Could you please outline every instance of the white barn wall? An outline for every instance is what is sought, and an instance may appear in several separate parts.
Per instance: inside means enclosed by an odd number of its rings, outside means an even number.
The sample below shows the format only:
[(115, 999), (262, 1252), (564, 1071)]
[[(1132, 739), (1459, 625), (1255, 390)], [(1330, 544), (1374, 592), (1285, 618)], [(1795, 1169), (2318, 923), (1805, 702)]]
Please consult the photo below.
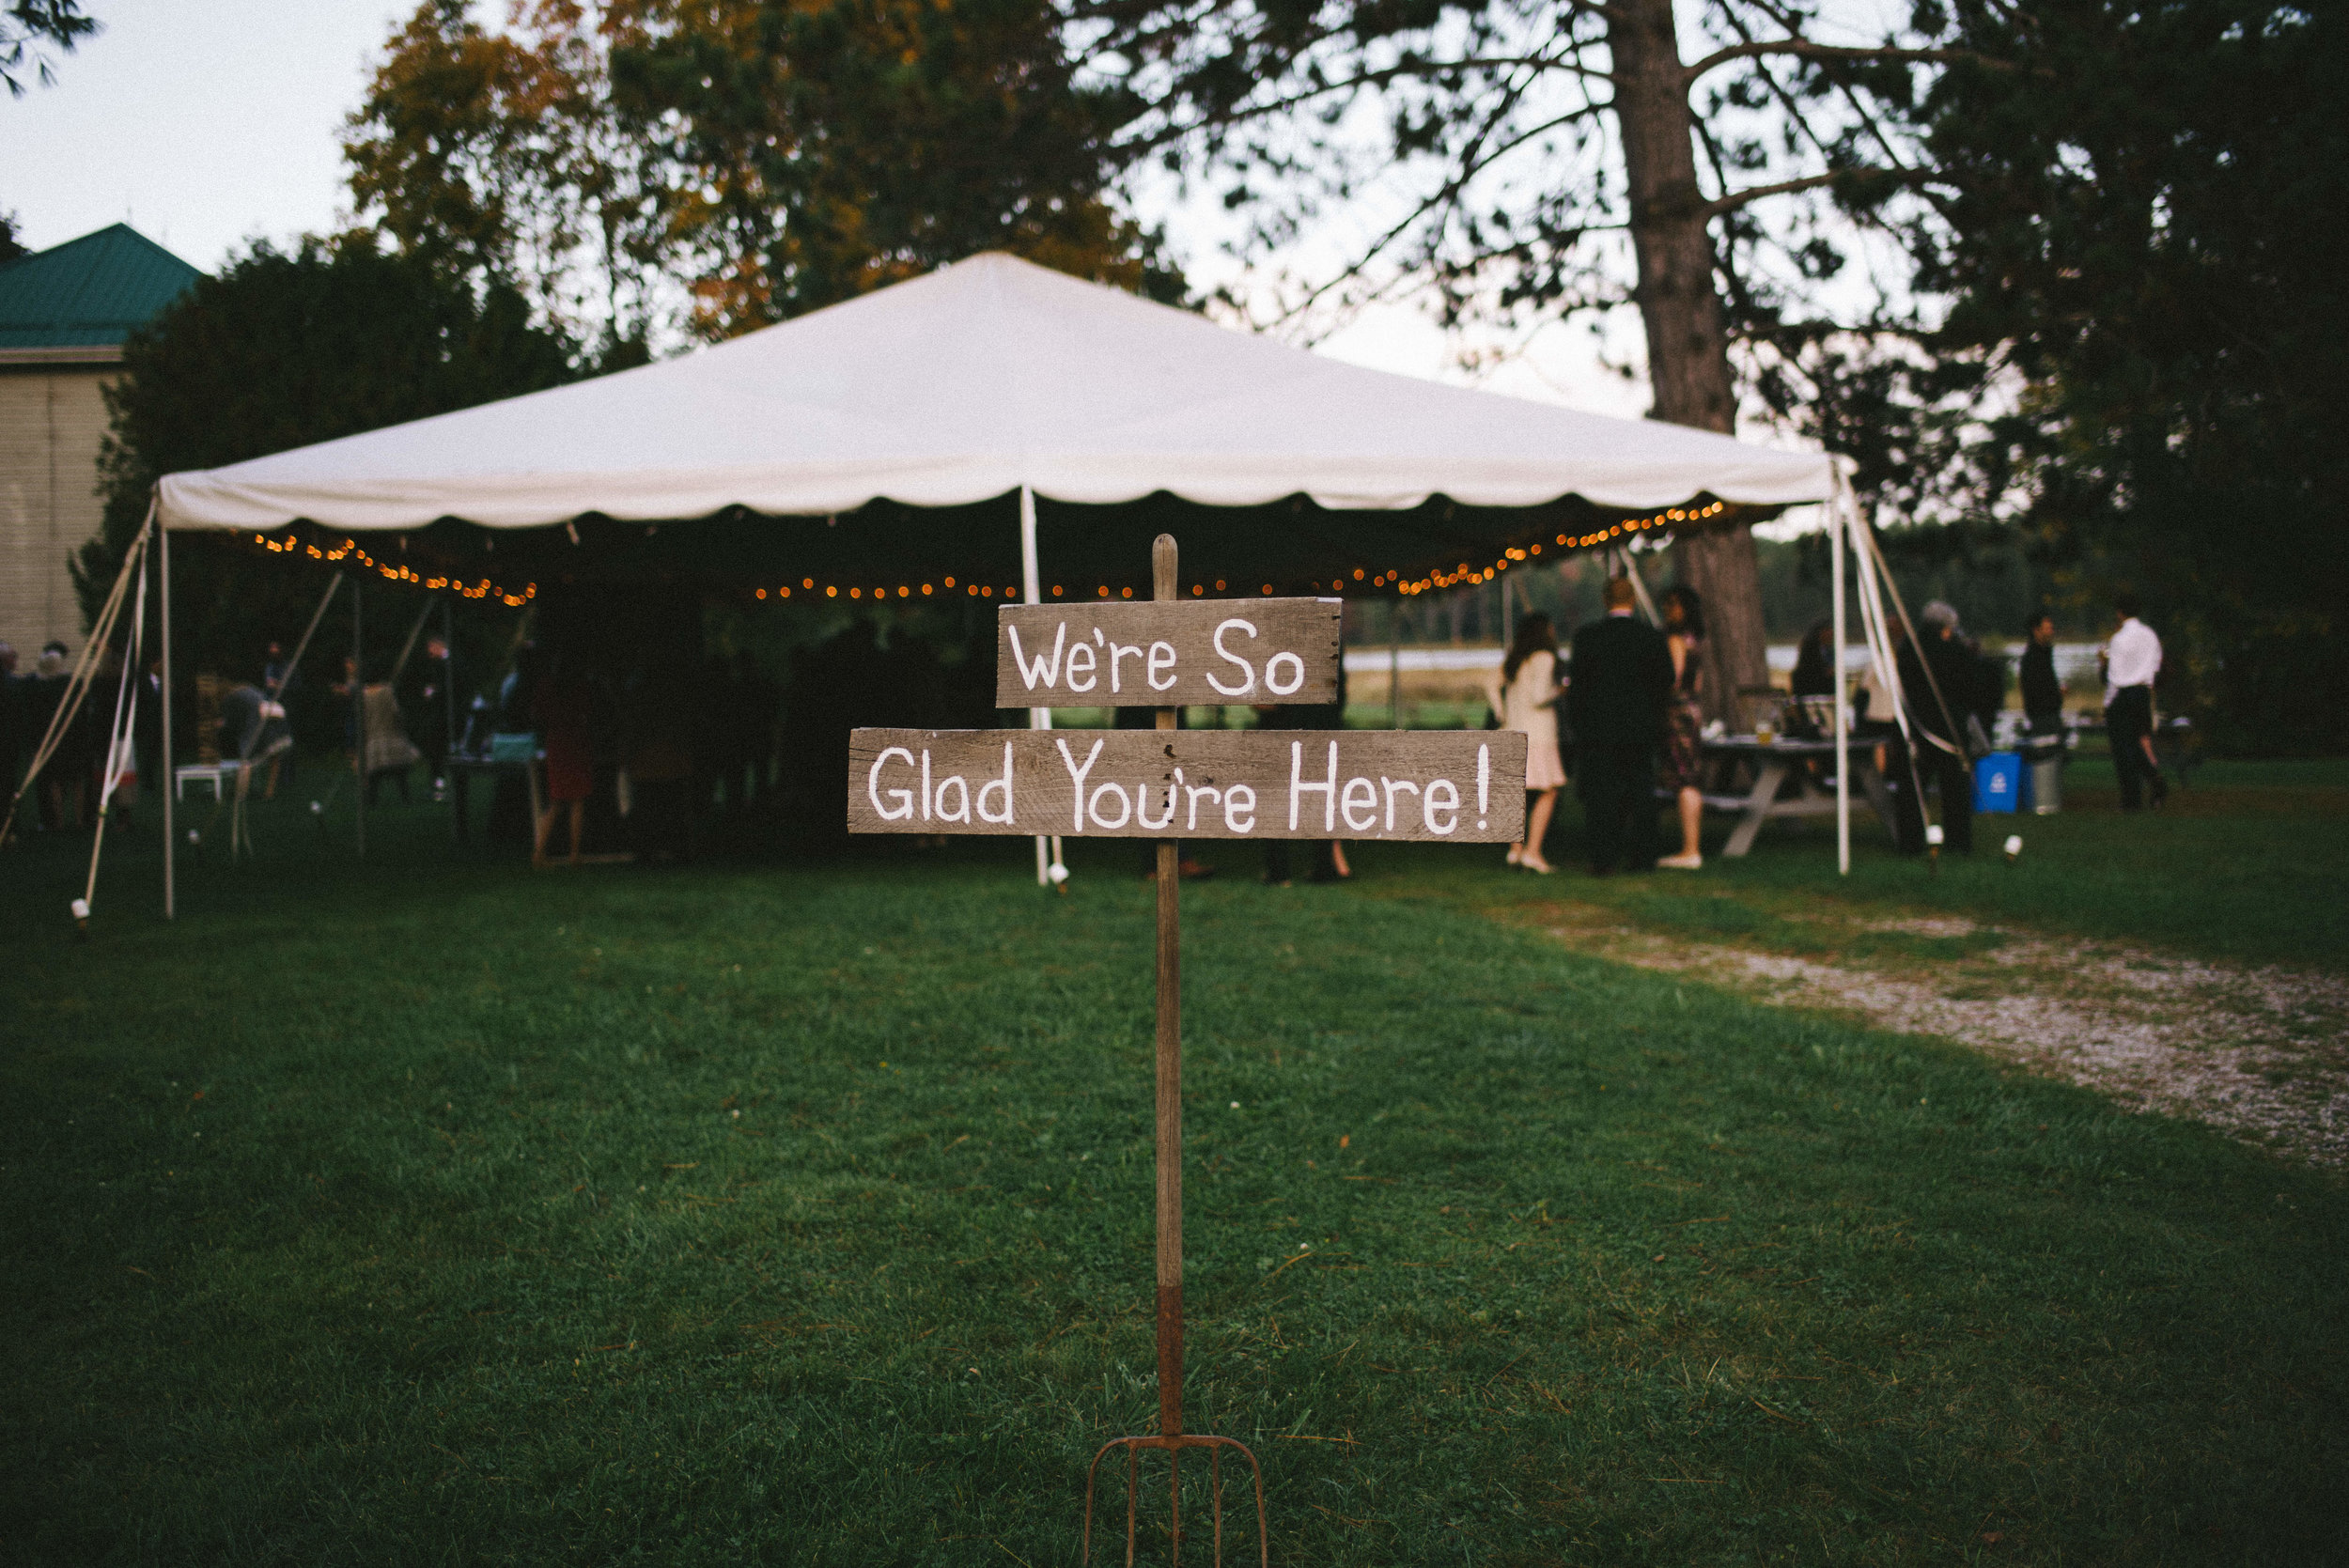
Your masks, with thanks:
[(78, 651), (85, 629), (67, 564), (70, 556), (99, 531), (102, 506), (97, 492), (99, 450), (107, 427), (101, 390), (109, 371), (79, 365), (39, 365), (0, 369), (0, 638), (17, 648), (19, 674), (29, 673), (42, 644), (53, 638)]

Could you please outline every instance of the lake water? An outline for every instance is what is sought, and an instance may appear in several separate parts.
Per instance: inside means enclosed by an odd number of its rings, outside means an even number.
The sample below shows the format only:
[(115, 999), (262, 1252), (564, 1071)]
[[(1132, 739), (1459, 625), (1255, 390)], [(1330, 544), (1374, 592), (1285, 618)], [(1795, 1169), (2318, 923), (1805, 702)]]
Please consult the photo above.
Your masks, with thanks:
[[(1501, 663), (1503, 650), (1497, 645), (1407, 645), (1392, 654), (1383, 646), (1356, 646), (1346, 652), (1345, 662), (1348, 675), (1384, 675), (1392, 661), (1406, 673), (1433, 672), (1470, 674), (1493, 669)], [(2055, 644), (2055, 660), (2059, 675), (2067, 686), (2093, 679), (2100, 644), (2082, 642), (2060, 642)], [(1797, 644), (1771, 644), (1767, 649), (1768, 665), (1774, 675), (1789, 675), (1796, 662)], [(1855, 642), (1845, 647), (1845, 669), (1855, 675), (1864, 671), (1868, 660), (1865, 646)], [(2016, 643), (2003, 648), (2011, 671), (2018, 661), (2024, 644)]]

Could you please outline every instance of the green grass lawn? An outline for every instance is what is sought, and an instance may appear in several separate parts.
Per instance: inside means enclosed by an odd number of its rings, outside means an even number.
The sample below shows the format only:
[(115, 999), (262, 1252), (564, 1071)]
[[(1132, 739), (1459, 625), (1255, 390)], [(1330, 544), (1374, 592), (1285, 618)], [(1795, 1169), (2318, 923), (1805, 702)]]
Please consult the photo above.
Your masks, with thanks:
[[(1976, 817), (1974, 854), (1943, 856), (1937, 867), (1890, 853), (1890, 837), (1862, 806), (1855, 808), (1853, 873), (1836, 877), (1832, 817), (1767, 824), (1750, 856), (1736, 862), (1715, 858), (1731, 821), (1708, 815), (1703, 872), (1599, 882), (1575, 876), (1574, 894), (1614, 903), (1644, 920), (1694, 925), (1727, 920), (1742, 934), (1753, 919), (1824, 899), (1890, 914), (1943, 913), (2088, 938), (2135, 940), (2198, 955), (2333, 970), (2349, 970), (2349, 762), (2211, 763), (2160, 812), (2120, 813), (2109, 762), (2090, 756), (2066, 768), (2066, 811), (2051, 816), (1990, 815)], [(1550, 859), (1571, 870), (1579, 846), (1579, 815), (1563, 797)], [(1507, 883), (1513, 898), (1555, 892), (1529, 877)], [(1999, 847), (2010, 832), (2024, 837), (2022, 856), (2009, 863)]]
[[(152, 847), (136, 844), (111, 868), (89, 940), (62, 919), (80, 877), (66, 844), (0, 859), (0, 1173), (8, 1184), (0, 1531), (12, 1561), (1070, 1563), (1084, 1466), (1102, 1438), (1150, 1424), (1149, 896), (1120, 846), (1086, 846), (1067, 897), (1039, 895), (1017, 844), (787, 864), (547, 872), (449, 851), (426, 807), (375, 818), (376, 859), (356, 868), (280, 803), (257, 866), (190, 868), (176, 925), (151, 916)], [(1466, 907), (1487, 851), (1370, 853), (1361, 889), (1263, 889), (1228, 873), (1185, 893), (1192, 1424), (1248, 1440), (1266, 1463), (1276, 1561), (1318, 1564), (1777, 1561), (2323, 1562), (2349, 1558), (2349, 1199), (2338, 1182), (1933, 1044), (1875, 1033), (1585, 957)], [(2218, 817), (2045, 819), (2023, 862), (1922, 872), (1870, 850), (1856, 890), (1825, 887), (1822, 837), (1781, 840), (1711, 884), (1985, 911), (2321, 963), (2341, 915), (2289, 836), (2333, 819), (2296, 809), (2229, 840), (2258, 846), (2262, 893), (2192, 881), (2233, 914), (2148, 908), (2160, 861)], [(2034, 876), (2096, 862), (2128, 912)]]

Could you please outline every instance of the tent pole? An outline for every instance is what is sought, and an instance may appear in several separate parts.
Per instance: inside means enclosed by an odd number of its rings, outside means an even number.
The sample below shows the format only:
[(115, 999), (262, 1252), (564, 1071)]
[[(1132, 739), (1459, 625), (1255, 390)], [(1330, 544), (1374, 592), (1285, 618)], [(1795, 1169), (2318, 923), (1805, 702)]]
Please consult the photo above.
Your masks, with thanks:
[(163, 904), (165, 920), (176, 919), (176, 846), (174, 823), (174, 794), (176, 787), (173, 743), (170, 568), (168, 554), (168, 535), (157, 507), (154, 518), (159, 571), (159, 603), (161, 675), (159, 693), (160, 706), (160, 780), (163, 853)]
[(1390, 608), (1390, 729), (1397, 730), (1401, 728), (1399, 718), (1399, 644), (1401, 602), (1398, 598)]
[(1836, 764), (1836, 803), (1839, 875), (1848, 876), (1850, 868), (1850, 816), (1849, 776), (1850, 753), (1844, 695), (1845, 597), (1844, 532), (1849, 518), (1844, 504), (1848, 482), (1838, 466), (1835, 490), (1829, 504), (1832, 611), (1832, 691)]
[(352, 577), (353, 629), (351, 696), (354, 737), (356, 853), (363, 860), (366, 850), (366, 775), (363, 627), (361, 607), (362, 594), (358, 578)]
[[(1041, 601), (1035, 507), (1033, 489), (1023, 483), (1019, 492), (1019, 523), (1024, 601), (1032, 605)], [(1035, 838), (1035, 871), (1038, 887), (1051, 886), (1050, 869), (1055, 860), (1055, 846), (1044, 835)], [(1030, 708), (1031, 730), (1049, 731), (1051, 727), (1051, 712), (1049, 706)]]
[(1613, 552), (1622, 568), (1622, 573), (1632, 584), (1640, 611), (1651, 625), (1661, 627), (1662, 618), (1639, 569), (1628, 545), (1615, 547)]

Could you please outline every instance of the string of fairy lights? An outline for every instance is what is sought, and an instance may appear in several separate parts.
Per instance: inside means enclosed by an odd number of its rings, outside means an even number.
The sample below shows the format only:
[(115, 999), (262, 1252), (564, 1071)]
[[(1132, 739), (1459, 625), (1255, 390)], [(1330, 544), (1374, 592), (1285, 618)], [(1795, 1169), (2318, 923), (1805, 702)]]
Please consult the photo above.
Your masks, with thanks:
[[(1330, 592), (1392, 591), (1408, 595), (1491, 581), (1499, 573), (1544, 553), (1546, 546), (1537, 540), (1528, 545), (1509, 547), (1489, 565), (1479, 568), (1464, 561), (1453, 571), (1436, 571), (1408, 582), (1397, 569), (1369, 575), (1361, 566), (1327, 582)], [(1643, 519), (1628, 519), (1580, 534), (1558, 533), (1549, 549), (1589, 549), (1659, 527), (1705, 521), (1728, 511), (1728, 504), (1717, 501), (1702, 506), (1669, 508)], [(941, 597), (941, 583), (861, 585), (821, 584), (813, 577), (803, 577), (799, 583), (755, 588), (754, 597), (759, 599), (821, 596), (828, 599), (907, 600)], [(943, 596), (950, 597), (958, 589), (968, 597), (993, 598), (1000, 593), (992, 584), (960, 582), (950, 576), (941, 579)], [(1096, 599), (1134, 598), (1136, 588), (1098, 583), (1092, 592)], [(1016, 583), (1000, 589), (1001, 598), (1016, 601), (1020, 593)], [(1068, 585), (1056, 583), (1048, 590), (1051, 598), (1069, 597)], [(1192, 597), (1205, 597), (1210, 586), (1204, 580), (1190, 585)], [(1211, 587), (1218, 594), (1232, 592), (1227, 579), (1216, 579)], [(1261, 596), (1272, 596), (1276, 585), (1266, 582), (1257, 589)], [(1322, 579), (1306, 584), (1314, 592), (1322, 591)], [(1085, 597), (1081, 587), (1074, 597)]]
[(517, 609), (536, 598), (537, 583), (527, 583), (519, 594), (484, 577), (471, 583), (448, 574), (422, 575), (407, 566), (380, 561), (347, 537), (339, 547), (325, 547), (290, 537), (281, 541), (256, 533), (254, 542), (272, 553), (327, 563), (353, 561), (388, 580), (437, 591), (450, 591), (467, 598), (498, 602)]
[[(1399, 569), (1368, 574), (1362, 566), (1327, 581), (1330, 592), (1392, 591), (1407, 596), (1489, 582), (1501, 572), (1543, 554), (1546, 548), (1571, 550), (1601, 546), (1657, 528), (1708, 520), (1728, 510), (1728, 504), (1717, 500), (1703, 506), (1669, 508), (1643, 519), (1627, 519), (1585, 532), (1557, 534), (1548, 547), (1541, 541), (1508, 548), (1486, 567), (1463, 561), (1453, 570), (1438, 570), (1406, 581)], [(389, 580), (519, 609), (537, 598), (537, 583), (527, 583), (518, 593), (485, 577), (471, 582), (449, 574), (423, 575), (403, 564), (381, 562), (348, 537), (337, 547), (254, 534), (254, 542), (272, 553), (326, 563), (353, 561)], [(1018, 584), (996, 585), (945, 576), (936, 582), (862, 585), (822, 582), (807, 575), (798, 582), (754, 588), (756, 600), (812, 598), (885, 601), (952, 597), (958, 592), (969, 598), (1015, 601), (1020, 597)], [(1136, 588), (1098, 583), (1092, 594), (1097, 599), (1134, 598)], [(1049, 591), (1053, 599), (1071, 596), (1068, 585), (1056, 583)], [(1211, 590), (1204, 580), (1190, 585), (1192, 597), (1203, 597)], [(1227, 579), (1215, 579), (1211, 591), (1221, 595), (1232, 591)], [(1263, 597), (1274, 594), (1276, 584), (1265, 582), (1258, 590)], [(1316, 579), (1306, 585), (1319, 593), (1324, 582)]]

